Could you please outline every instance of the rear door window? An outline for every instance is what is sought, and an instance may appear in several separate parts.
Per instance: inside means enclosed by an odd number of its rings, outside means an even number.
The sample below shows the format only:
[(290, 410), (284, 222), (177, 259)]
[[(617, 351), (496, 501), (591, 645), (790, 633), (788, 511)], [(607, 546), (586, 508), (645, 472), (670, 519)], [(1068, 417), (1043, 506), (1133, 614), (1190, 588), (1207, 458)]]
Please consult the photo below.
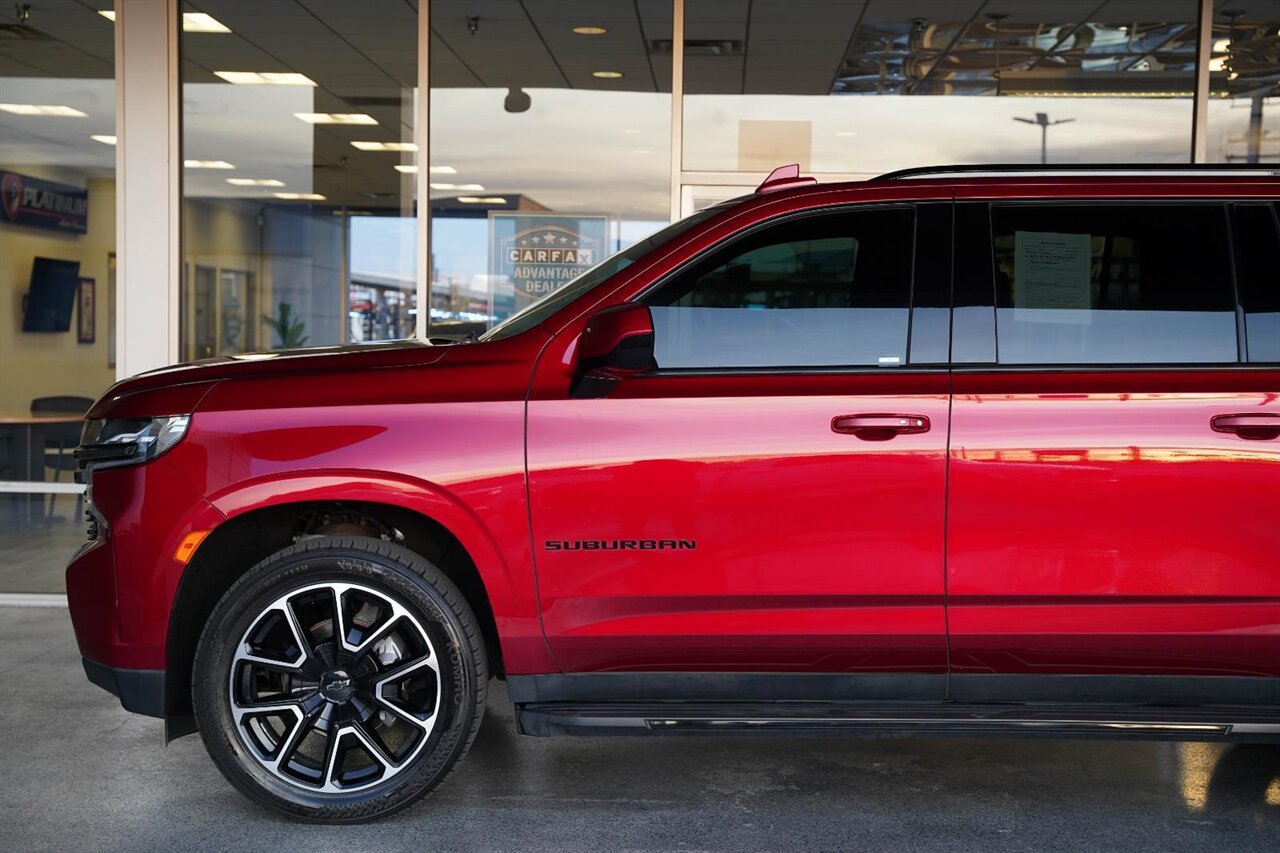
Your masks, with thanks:
[(1280, 363), (1280, 223), (1275, 204), (1241, 204), (1236, 206), (1237, 240), (1239, 262), (1238, 277), (1240, 296), (1245, 318), (1247, 360), (1253, 362)]
[(647, 297), (655, 328), (655, 355), (658, 368), (725, 368), (813, 366), (898, 366), (906, 363), (912, 255), (913, 211), (904, 207), (815, 214), (764, 227), (699, 261)]
[(996, 295), (997, 359), (1000, 364), (1091, 364), (1232, 363), (1240, 358), (1225, 205), (1219, 204), (1143, 204), (992, 205), (991, 211)]

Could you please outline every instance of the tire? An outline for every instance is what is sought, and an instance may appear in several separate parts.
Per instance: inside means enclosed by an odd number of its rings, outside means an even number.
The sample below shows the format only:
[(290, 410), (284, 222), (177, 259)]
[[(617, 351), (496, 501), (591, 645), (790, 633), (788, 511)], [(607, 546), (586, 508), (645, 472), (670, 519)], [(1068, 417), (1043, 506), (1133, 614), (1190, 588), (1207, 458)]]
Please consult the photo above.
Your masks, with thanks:
[(417, 802), (440, 784), (470, 747), (484, 714), (488, 673), (484, 643), (474, 615), (456, 586), (427, 560), (405, 548), (373, 538), (343, 536), (311, 539), (280, 551), (254, 566), (225, 593), (202, 630), (193, 668), (193, 705), (201, 736), (212, 759), (231, 784), (257, 803), (292, 819), (320, 823), (352, 823), (384, 817)]

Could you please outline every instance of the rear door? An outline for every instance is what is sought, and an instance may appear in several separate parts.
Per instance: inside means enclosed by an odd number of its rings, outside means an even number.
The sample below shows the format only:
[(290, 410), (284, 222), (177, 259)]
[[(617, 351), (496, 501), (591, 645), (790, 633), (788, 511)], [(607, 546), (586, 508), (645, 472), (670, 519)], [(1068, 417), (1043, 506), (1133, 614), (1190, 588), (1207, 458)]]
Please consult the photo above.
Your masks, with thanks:
[(529, 404), (528, 459), (532, 522), (543, 623), (551, 649), (565, 672), (671, 671), (923, 675), (909, 695), (941, 699), (946, 668), (942, 549), (948, 386), (945, 358), (949, 204), (936, 204), (919, 213), (931, 231), (928, 259), (915, 268), (920, 304), (929, 308), (917, 330), (909, 325), (915, 210), (908, 204), (799, 215), (753, 229), (671, 273), (657, 289), (637, 298), (652, 307), (658, 369), (623, 382), (605, 399), (532, 399)]
[[(992, 689), (1023, 699), (1066, 692), (1073, 698), (1118, 698), (1134, 686), (1130, 680), (1063, 681), (1055, 674), (1280, 676), (1280, 344), (1276, 340), (1277, 239), (1272, 205), (1235, 206), (1215, 201), (958, 203), (957, 209), (956, 333), (948, 503), (948, 594), (953, 698), (992, 698)], [(1231, 222), (1240, 226), (1233, 254)]]

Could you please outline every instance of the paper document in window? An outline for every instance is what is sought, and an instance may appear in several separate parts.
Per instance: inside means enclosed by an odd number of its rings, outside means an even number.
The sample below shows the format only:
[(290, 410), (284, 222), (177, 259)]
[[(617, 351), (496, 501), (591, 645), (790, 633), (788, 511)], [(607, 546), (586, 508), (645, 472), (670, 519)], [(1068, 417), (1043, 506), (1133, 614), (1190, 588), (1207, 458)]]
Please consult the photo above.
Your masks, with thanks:
[(1042, 232), (1015, 231), (1014, 304), (1017, 321), (1066, 322), (1088, 323), (1090, 307), (1091, 235)]

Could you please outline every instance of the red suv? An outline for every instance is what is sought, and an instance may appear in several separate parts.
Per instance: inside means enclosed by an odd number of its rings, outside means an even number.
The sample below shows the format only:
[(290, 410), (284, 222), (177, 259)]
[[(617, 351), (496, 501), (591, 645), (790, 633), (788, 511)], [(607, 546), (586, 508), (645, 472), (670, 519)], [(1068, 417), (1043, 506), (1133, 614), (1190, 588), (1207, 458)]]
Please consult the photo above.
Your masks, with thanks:
[(225, 777), (258, 803), (302, 820), (357, 821), (401, 809), (436, 787), (468, 748), (483, 715), (489, 677), (504, 678), (523, 734), (1085, 735), (1216, 740), (1280, 739), (1280, 174), (1263, 170), (1024, 170), (921, 169), (855, 184), (817, 185), (781, 169), (752, 196), (703, 211), (636, 244), (469, 342), (400, 344), (232, 357), (156, 371), (117, 384), (90, 410), (78, 456), (90, 497), (90, 537), (67, 568), (68, 597), (87, 676), (133, 711), (165, 718), (169, 739), (198, 730)]

